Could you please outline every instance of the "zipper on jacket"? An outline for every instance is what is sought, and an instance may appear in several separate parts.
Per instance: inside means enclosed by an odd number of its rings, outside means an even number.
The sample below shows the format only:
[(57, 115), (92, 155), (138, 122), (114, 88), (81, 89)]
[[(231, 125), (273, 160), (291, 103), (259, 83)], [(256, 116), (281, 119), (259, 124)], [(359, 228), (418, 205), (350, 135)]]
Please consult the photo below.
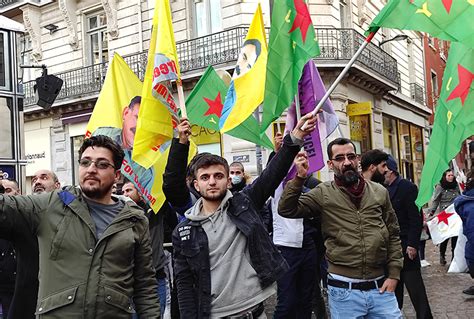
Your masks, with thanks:
[(362, 252), (362, 278), (365, 278), (366, 268), (366, 255), (365, 240), (363, 234), (361, 219), (359, 210), (357, 210), (356, 213), (357, 213), (359, 229), (360, 236), (361, 240)]

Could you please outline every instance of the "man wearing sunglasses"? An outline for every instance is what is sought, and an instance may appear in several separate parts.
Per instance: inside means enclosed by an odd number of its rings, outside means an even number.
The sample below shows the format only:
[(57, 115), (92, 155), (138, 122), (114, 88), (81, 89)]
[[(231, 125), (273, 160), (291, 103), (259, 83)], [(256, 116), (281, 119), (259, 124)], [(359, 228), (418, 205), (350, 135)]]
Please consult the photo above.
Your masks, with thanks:
[(287, 184), (279, 203), (279, 214), (288, 218), (300, 218), (320, 216), (322, 232), (326, 248), (326, 257), (329, 265), (328, 289), (331, 318), (358, 318), (363, 317), (402, 318), (394, 292), (398, 282), (403, 262), (397, 218), (391, 205), (388, 191), (380, 184), (365, 180), (358, 171), (359, 160), (352, 141), (345, 138), (338, 138), (330, 143), (327, 148), (329, 168), (334, 171), (334, 180), (322, 183), (308, 193), (302, 194), (302, 188), (308, 169), (308, 165), (297, 165), (297, 176)]
[(152, 262), (148, 222), (141, 209), (133, 203), (122, 201), (112, 197), (112, 186), (119, 179), (124, 153), (120, 146), (107, 136), (94, 136), (85, 140), (79, 151), (79, 187), (68, 187), (48, 193), (26, 196), (0, 196), (0, 231), (8, 231), (25, 225), (38, 236), (39, 256), (39, 290), (36, 311), (37, 318), (130, 318), (135, 311), (143, 318), (159, 318), (159, 306), (156, 292), (156, 282)]

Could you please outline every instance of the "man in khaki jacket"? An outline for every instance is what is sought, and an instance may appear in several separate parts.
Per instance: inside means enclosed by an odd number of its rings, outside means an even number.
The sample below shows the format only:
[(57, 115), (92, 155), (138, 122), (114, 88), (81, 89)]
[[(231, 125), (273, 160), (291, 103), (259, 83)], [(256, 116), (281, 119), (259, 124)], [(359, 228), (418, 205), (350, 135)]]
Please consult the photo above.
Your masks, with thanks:
[(135, 204), (116, 199), (111, 196), (113, 183), (118, 180), (124, 154), (122, 149), (107, 136), (95, 136), (86, 140), (79, 151), (79, 180), (80, 188), (68, 187), (64, 189), (38, 195), (22, 196), (0, 196), (0, 231), (7, 231), (26, 224), (32, 232), (37, 234), (40, 254), (39, 263), (39, 290), (36, 311), (37, 318), (130, 318), (135, 308), (141, 318), (159, 318), (159, 307), (153, 268), (147, 218)]
[(403, 262), (397, 219), (391, 204), (387, 190), (381, 185), (364, 179), (358, 172), (358, 157), (355, 152), (355, 147), (350, 139), (339, 138), (328, 144), (328, 167), (334, 171), (334, 181), (321, 183), (316, 188), (305, 194), (301, 192), (308, 168), (308, 163), (305, 157), (300, 157), (297, 161), (297, 176), (287, 184), (279, 204), (279, 214), (288, 218), (299, 218), (320, 216), (323, 236), (326, 248), (326, 257), (329, 265), (328, 290), (331, 318), (357, 318), (362, 317), (401, 318), (394, 292), (398, 282)]

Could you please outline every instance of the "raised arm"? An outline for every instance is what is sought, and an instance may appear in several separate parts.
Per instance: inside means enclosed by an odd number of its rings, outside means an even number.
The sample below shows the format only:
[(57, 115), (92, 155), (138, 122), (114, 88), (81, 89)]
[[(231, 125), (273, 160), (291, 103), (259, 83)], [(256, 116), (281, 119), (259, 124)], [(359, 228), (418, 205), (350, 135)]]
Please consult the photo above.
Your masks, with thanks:
[(45, 210), (52, 196), (57, 196), (56, 192), (51, 193), (46, 193), (38, 195), (22, 195), (14, 196), (0, 195), (0, 238), (12, 240), (16, 237), (16, 231), (20, 229), (25, 229), (25, 227), (34, 234), (36, 233), (42, 214)]
[[(288, 172), (296, 155), (303, 145), (304, 138), (314, 130), (316, 123), (316, 118), (310, 113), (300, 119), (294, 130), (289, 134), (284, 137), (282, 146), (257, 179), (249, 187), (244, 190), (252, 200), (257, 210), (261, 209), (267, 200), (274, 192), (278, 186), (284, 179)], [(303, 131), (301, 128), (306, 121), (308, 121), (307, 129)]]
[(179, 138), (173, 138), (166, 167), (163, 176), (163, 191), (166, 198), (173, 208), (182, 214), (191, 204), (191, 197), (186, 182), (186, 173), (187, 161), (189, 153), (189, 143), (190, 125), (187, 119), (183, 118), (178, 126)]

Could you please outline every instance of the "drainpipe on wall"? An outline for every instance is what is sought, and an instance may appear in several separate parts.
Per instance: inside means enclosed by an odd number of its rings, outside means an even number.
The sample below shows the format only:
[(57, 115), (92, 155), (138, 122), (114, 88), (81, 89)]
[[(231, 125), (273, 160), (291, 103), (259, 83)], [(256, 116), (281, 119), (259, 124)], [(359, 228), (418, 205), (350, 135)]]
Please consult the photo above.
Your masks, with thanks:
[(141, 4), (141, 0), (137, 0), (138, 10), (138, 15), (139, 41), (139, 52), (142, 52), (143, 50), (143, 28), (142, 15)]

